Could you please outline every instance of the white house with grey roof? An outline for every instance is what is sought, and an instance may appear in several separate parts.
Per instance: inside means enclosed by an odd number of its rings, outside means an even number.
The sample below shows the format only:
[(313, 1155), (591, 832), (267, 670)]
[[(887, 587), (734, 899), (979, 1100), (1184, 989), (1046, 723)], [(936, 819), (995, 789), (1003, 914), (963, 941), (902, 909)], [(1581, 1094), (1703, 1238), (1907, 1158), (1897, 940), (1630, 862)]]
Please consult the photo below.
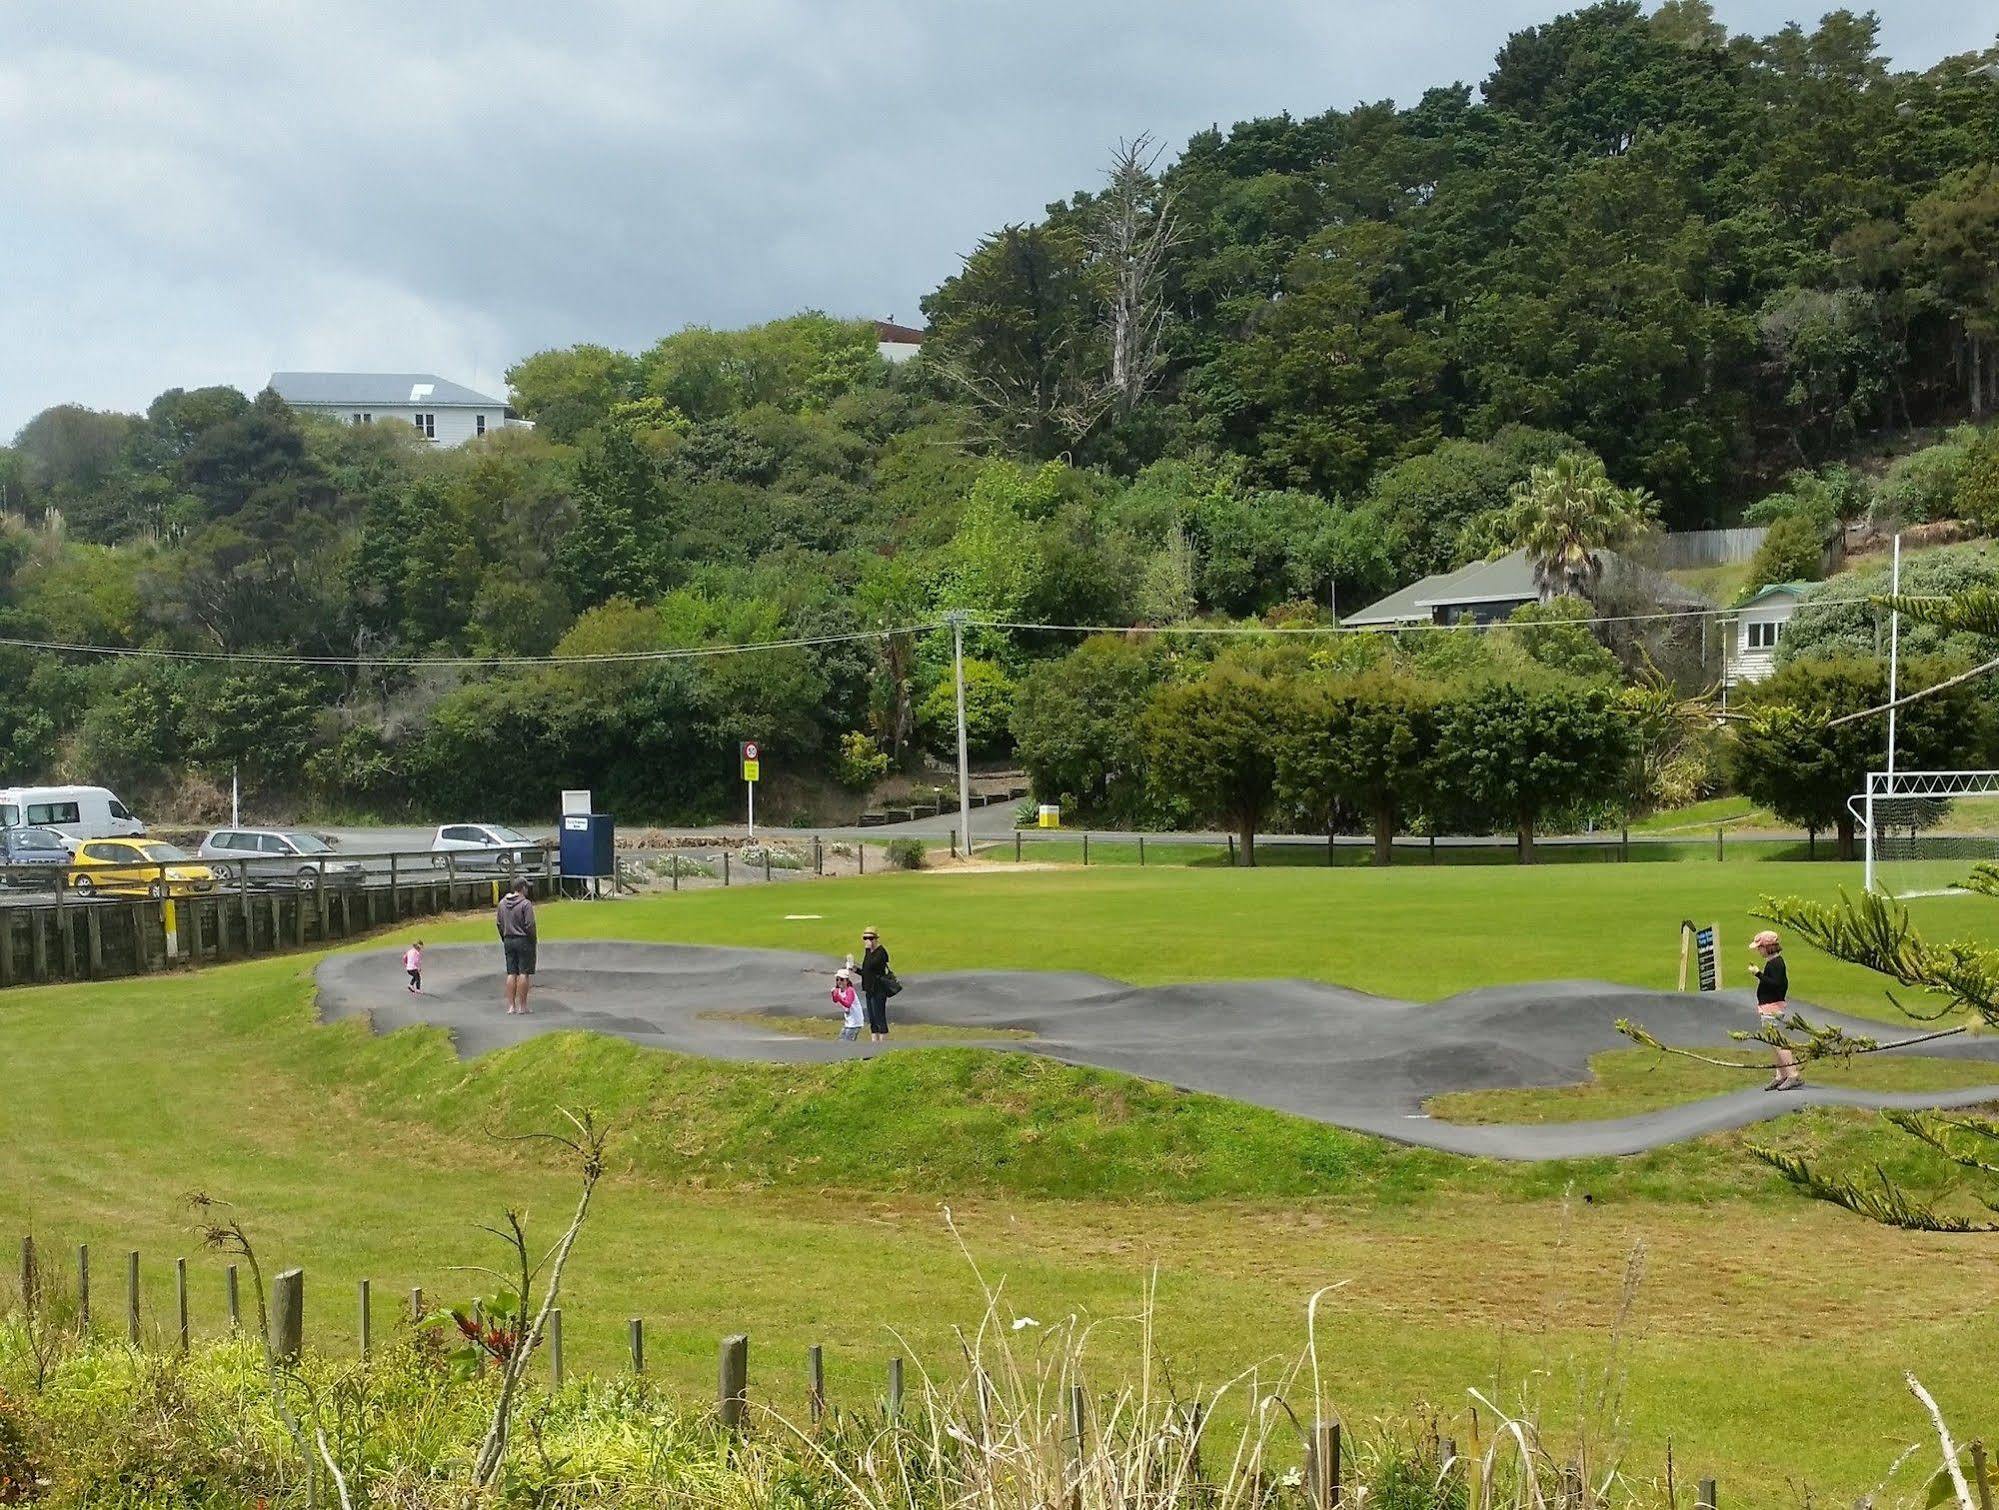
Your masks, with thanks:
[(443, 446), (456, 446), (503, 427), (531, 427), (531, 423), (512, 416), (505, 401), (425, 373), (276, 372), (267, 385), (297, 411), (323, 415), (350, 424), (389, 422), (413, 425), (426, 439)]

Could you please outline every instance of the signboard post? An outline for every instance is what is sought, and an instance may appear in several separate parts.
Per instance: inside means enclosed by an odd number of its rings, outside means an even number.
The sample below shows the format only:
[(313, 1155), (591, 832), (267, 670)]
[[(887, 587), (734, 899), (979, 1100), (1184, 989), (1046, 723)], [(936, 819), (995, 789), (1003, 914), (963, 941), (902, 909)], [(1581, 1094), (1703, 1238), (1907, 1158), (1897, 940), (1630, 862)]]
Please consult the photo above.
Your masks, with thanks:
[(1720, 988), (1718, 924), (1700, 926), (1689, 920), (1683, 922), (1679, 982), (1679, 990), (1686, 991), (1688, 984), (1688, 968), (1690, 953), (1695, 964), (1696, 990), (1710, 993)]
[(747, 799), (747, 825), (749, 837), (754, 838), (754, 794), (760, 775), (760, 745), (754, 741), (743, 741), (740, 746), (740, 757), (742, 777), (746, 787)]

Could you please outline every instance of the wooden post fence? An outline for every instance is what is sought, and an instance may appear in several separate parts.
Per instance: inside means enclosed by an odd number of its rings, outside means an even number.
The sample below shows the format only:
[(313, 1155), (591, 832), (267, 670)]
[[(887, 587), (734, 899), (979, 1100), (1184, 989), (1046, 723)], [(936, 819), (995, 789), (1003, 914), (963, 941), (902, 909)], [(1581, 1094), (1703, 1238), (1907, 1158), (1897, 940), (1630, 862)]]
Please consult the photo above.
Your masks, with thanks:
[(632, 1371), (636, 1374), (644, 1372), (644, 1325), (642, 1319), (634, 1317), (628, 1321), (628, 1336), (629, 1354)]
[(1718, 1510), (1717, 1486), (1715, 1478), (1706, 1478), (1699, 1482), (1696, 1510)]
[(1341, 1426), (1336, 1422), (1319, 1421), (1314, 1427), (1308, 1448), (1305, 1477), (1310, 1503), (1318, 1510), (1330, 1510), (1341, 1503)]
[(892, 1356), (888, 1363), (888, 1381), (887, 1414), (891, 1422), (899, 1420), (901, 1414), (904, 1388), (904, 1370), (903, 1359), (899, 1356)]
[(732, 1334), (721, 1339), (718, 1362), (718, 1416), (723, 1429), (738, 1433), (745, 1427), (747, 1414), (748, 1340), (747, 1334)]
[(279, 1362), (296, 1362), (301, 1355), (303, 1344), (304, 1272), (299, 1267), (279, 1272), (273, 1279), (271, 1289), (271, 1346), (273, 1355)]
[(128, 1341), (135, 1346), (139, 1344), (141, 1318), (139, 1281), (140, 1255), (138, 1250), (131, 1250), (128, 1255), (127, 1272), (128, 1288)]
[(358, 1281), (358, 1336), (360, 1356), (366, 1360), (371, 1353), (371, 1283), (369, 1279), (363, 1278)]
[(807, 1366), (808, 1402), (811, 1420), (815, 1424), (822, 1422), (825, 1412), (824, 1358), (822, 1345), (815, 1344), (808, 1348)]
[(178, 1349), (185, 1355), (190, 1349), (190, 1327), (187, 1264), (185, 1257), (178, 1257), (175, 1261), (175, 1276)]

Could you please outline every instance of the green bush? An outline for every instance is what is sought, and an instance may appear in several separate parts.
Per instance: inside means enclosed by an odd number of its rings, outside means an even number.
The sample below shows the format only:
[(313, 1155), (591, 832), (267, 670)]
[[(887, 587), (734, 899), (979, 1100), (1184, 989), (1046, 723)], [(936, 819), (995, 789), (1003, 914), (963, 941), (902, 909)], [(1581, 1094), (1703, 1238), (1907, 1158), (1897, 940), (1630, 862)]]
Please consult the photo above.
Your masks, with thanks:
[(899, 838), (888, 842), (885, 848), (885, 857), (892, 868), (907, 870), (917, 870), (923, 868), (926, 860), (926, 847), (921, 841), (911, 838)]
[(1958, 483), (1977, 446), (1978, 432), (1971, 426), (1961, 426), (1944, 440), (1898, 459), (1890, 466), (1876, 489), (1873, 517), (1885, 525), (1932, 522), (1956, 516)]
[(841, 737), (836, 758), (835, 775), (841, 784), (853, 790), (865, 790), (884, 777), (890, 768), (890, 760), (869, 735), (857, 731), (846, 733)]
[(1786, 515), (1772, 523), (1750, 566), (1747, 588), (1752, 592), (1774, 583), (1818, 580), (1822, 573), (1824, 555), (1823, 532), (1816, 520), (1798, 515)]
[(1971, 523), (1987, 534), (1999, 531), (1999, 428), (1986, 433), (1968, 453), (1957, 481), (1955, 496), (1955, 511), (1958, 517)]

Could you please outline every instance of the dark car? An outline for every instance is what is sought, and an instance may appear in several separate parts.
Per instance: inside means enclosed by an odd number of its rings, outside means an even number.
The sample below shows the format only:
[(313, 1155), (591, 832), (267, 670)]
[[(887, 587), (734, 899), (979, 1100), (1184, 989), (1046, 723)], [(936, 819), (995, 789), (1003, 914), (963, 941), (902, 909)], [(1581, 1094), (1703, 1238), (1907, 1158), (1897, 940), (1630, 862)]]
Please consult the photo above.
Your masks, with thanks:
[(69, 849), (61, 834), (52, 829), (16, 826), (0, 830), (0, 884), (15, 888), (43, 890), (53, 889), (69, 859)]

